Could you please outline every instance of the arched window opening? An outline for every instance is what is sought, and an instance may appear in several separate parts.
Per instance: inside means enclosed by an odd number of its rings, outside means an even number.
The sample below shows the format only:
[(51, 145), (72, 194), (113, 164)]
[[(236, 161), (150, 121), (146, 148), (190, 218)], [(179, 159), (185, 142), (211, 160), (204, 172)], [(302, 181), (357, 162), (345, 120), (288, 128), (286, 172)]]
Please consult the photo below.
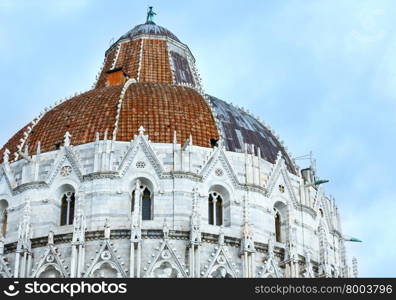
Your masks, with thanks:
[(320, 208), (319, 211), (321, 217), (323, 218), (324, 216), (323, 210)]
[(75, 197), (75, 193), (74, 192), (68, 191), (63, 194), (61, 202), (61, 219), (60, 224), (61, 226), (74, 224), (73, 223), (74, 217)]
[(153, 208), (152, 210), (153, 202), (153, 197), (152, 193), (150, 189), (147, 185), (141, 184), (139, 187), (141, 198), (136, 200), (136, 194), (135, 190), (132, 191), (131, 212), (134, 212), (135, 208), (135, 201), (139, 201), (140, 200), (140, 210), (142, 218), (142, 220), (152, 220), (153, 218)]
[(151, 208), (151, 193), (147, 187), (143, 190), (142, 201), (142, 219), (145, 220), (150, 220), (152, 219)]
[(219, 226), (223, 225), (223, 199), (221, 195), (217, 192), (214, 191), (209, 194), (208, 203), (208, 223), (212, 225), (215, 225)]
[(211, 194), (209, 195), (208, 210), (208, 221), (210, 225), (214, 225), (214, 211), (213, 198)]
[(287, 241), (288, 239), (288, 235), (287, 231), (288, 225), (288, 208), (286, 204), (280, 201), (277, 201), (274, 205), (273, 209), (274, 211), (274, 218), (273, 220), (274, 224), (275, 238), (276, 242), (283, 243)]
[(275, 232), (276, 242), (281, 242), (281, 218), (279, 212), (276, 212), (275, 217)]

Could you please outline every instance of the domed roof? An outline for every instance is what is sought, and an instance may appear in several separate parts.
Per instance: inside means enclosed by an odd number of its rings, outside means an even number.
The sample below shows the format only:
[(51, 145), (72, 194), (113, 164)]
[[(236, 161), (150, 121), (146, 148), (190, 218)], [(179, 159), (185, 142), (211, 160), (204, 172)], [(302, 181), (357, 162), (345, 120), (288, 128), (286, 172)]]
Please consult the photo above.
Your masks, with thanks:
[[(93, 142), (97, 132), (101, 134), (100, 138), (102, 139), (106, 131), (108, 139), (113, 139), (116, 133), (116, 141), (130, 141), (138, 132), (140, 126), (145, 127), (145, 132), (153, 142), (172, 143), (175, 130), (178, 141), (182, 143), (191, 135), (193, 144), (205, 147), (211, 147), (211, 139), (219, 139), (218, 131), (210, 109), (201, 95), (191, 88), (157, 83), (134, 83), (128, 87), (123, 97), (120, 112), (117, 109), (122, 89), (121, 85), (92, 90), (75, 97), (62, 103), (45, 113), (43, 117), (37, 122), (29, 134), (25, 142), (29, 147), (29, 153), (35, 153), (40, 141), (41, 152), (53, 151), (63, 145), (64, 135), (67, 130), (72, 136), (72, 145), (78, 145)], [(18, 133), (4, 147), (15, 153), (22, 134)]]
[(172, 32), (167, 29), (163, 27), (158, 25), (151, 21), (136, 26), (132, 29), (120, 37), (120, 40), (127, 38), (133, 39), (143, 34), (158, 36), (163, 36), (168, 37), (178, 42), (180, 42), (180, 41)]
[[(6, 148), (10, 151), (9, 161), (21, 159), (21, 152), (27, 149), (29, 155), (35, 154), (39, 144), (41, 152), (53, 151), (63, 145), (65, 132), (72, 134), (72, 145), (79, 145), (95, 141), (97, 132), (101, 139), (106, 138), (121, 141), (130, 141), (138, 131), (139, 126), (143, 126), (151, 141), (159, 143), (172, 143), (175, 130), (178, 143), (184, 143), (191, 134), (193, 146), (212, 147), (221, 136), (227, 150), (237, 152), (248, 152), (257, 155), (272, 163), (276, 162), (277, 153), (281, 151), (290, 172), (296, 173), (293, 163), (283, 147), (270, 130), (248, 113), (221, 100), (203, 93), (192, 55), (183, 44), (173, 44), (168, 41), (157, 37), (167, 36), (174, 40), (179, 40), (168, 30), (149, 21), (137, 26), (119, 39), (117, 43), (106, 52), (104, 64), (94, 89), (66, 101), (50, 109), (16, 133), (4, 146), (0, 151), (0, 163)], [(138, 38), (143, 33), (151, 36)]]
[(281, 152), (289, 171), (295, 174), (295, 170), (294, 165), (285, 149), (272, 132), (257, 119), (247, 112), (213, 96), (208, 95), (214, 111), (219, 129), (224, 140), (225, 146), (228, 151), (239, 152), (246, 152), (257, 155), (272, 163), (276, 161), (278, 152)]

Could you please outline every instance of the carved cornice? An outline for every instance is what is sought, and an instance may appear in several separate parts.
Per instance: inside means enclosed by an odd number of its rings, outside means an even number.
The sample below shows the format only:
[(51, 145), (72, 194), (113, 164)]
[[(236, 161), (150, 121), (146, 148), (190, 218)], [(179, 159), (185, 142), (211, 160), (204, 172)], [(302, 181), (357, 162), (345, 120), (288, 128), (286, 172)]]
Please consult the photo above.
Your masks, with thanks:
[(118, 172), (116, 171), (103, 171), (99, 172), (95, 172), (87, 174), (84, 175), (83, 178), (84, 181), (91, 181), (101, 179), (119, 179), (120, 177)]
[(314, 218), (316, 218), (317, 214), (317, 212), (312, 208), (303, 204), (299, 204), (298, 207), (300, 210), (309, 214)]
[(22, 193), (28, 190), (48, 188), (50, 186), (44, 181), (36, 181), (34, 182), (24, 183), (18, 186), (12, 190), (12, 194), (15, 195)]

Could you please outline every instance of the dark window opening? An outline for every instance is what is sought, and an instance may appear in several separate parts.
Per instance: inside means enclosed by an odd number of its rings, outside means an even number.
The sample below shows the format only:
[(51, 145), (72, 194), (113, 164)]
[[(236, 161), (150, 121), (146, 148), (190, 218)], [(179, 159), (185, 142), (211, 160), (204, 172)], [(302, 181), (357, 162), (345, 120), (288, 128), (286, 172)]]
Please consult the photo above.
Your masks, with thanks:
[(71, 192), (67, 192), (62, 196), (61, 209), (61, 219), (60, 224), (61, 226), (74, 224), (73, 223), (74, 218), (74, 214), (75, 194)]
[(214, 225), (214, 210), (213, 199), (212, 195), (209, 195), (208, 212), (208, 221), (210, 225)]
[(281, 219), (279, 213), (276, 213), (275, 218), (275, 234), (276, 240), (277, 242), (281, 242)]
[(223, 225), (223, 200), (221, 196), (221, 195), (216, 192), (213, 192), (209, 194), (208, 201), (208, 223), (211, 225), (216, 225), (220, 226)]
[(142, 219), (145, 220), (151, 220), (152, 218), (151, 206), (152, 204), (151, 198), (151, 194), (147, 187), (146, 187), (143, 192), (142, 201)]

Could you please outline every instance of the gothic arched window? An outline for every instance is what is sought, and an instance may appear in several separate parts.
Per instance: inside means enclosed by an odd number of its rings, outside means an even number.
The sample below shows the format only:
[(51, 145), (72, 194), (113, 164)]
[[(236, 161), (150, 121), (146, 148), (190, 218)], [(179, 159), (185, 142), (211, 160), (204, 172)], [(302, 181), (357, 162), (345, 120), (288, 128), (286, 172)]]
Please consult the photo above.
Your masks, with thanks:
[(61, 219), (60, 224), (61, 226), (74, 224), (73, 223), (74, 217), (75, 197), (75, 193), (70, 191), (67, 192), (66, 192), (62, 195), (61, 204)]
[[(151, 220), (152, 218), (152, 194), (150, 190), (147, 186), (143, 185), (140, 185), (141, 197), (140, 207), (141, 207), (142, 220)], [(131, 211), (134, 212), (136, 198), (135, 195), (135, 189), (132, 193), (132, 196)]]
[(276, 212), (275, 217), (275, 234), (276, 242), (281, 242), (281, 217), (279, 213), (280, 212)]
[(151, 208), (152, 204), (151, 197), (151, 193), (147, 187), (143, 190), (142, 201), (142, 219), (145, 220), (150, 220), (152, 219)]
[(274, 211), (274, 217), (273, 221), (275, 234), (275, 238), (276, 242), (285, 243), (288, 239), (287, 229), (288, 227), (288, 209), (287, 204), (280, 201), (277, 201), (274, 205), (273, 209)]
[(218, 192), (214, 191), (209, 194), (208, 201), (208, 220), (209, 224), (213, 225), (217, 225), (219, 226), (223, 225), (223, 198)]

